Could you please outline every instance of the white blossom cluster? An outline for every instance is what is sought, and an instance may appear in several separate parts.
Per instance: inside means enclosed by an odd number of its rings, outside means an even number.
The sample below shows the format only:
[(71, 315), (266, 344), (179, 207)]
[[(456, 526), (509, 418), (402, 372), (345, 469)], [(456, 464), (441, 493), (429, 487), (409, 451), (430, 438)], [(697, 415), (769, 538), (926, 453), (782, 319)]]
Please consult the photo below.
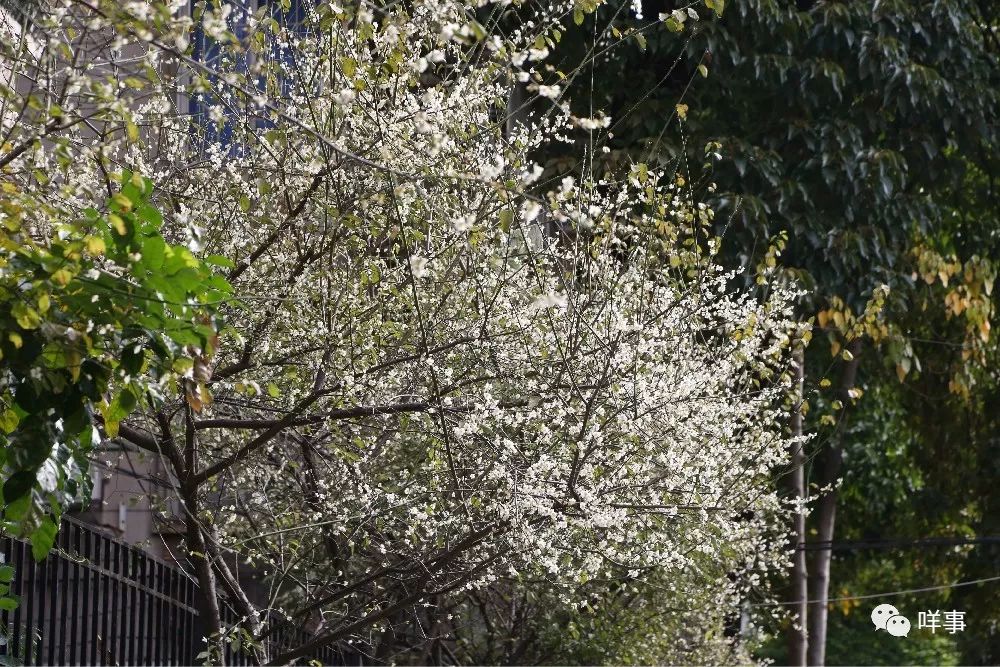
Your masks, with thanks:
[[(153, 178), (171, 235), (199, 252), (229, 258), (236, 293), (209, 388), (215, 400), (194, 417), (202, 466), (231, 461), (207, 482), (205, 496), (224, 499), (212, 516), (222, 543), (268, 573), (278, 606), (288, 613), (316, 591), (335, 590), (395, 564), (423, 563), (430, 579), (453, 594), (502, 582), (545, 581), (561, 604), (573, 607), (579, 582), (610, 577), (668, 582), (674, 597), (702, 590), (719, 606), (704, 622), (717, 622), (747, 590), (766, 596), (766, 578), (783, 564), (781, 506), (771, 480), (785, 459), (788, 346), (796, 335), (787, 288), (775, 287), (763, 297), (734, 290), (735, 276), (712, 260), (711, 213), (669, 174), (638, 166), (616, 179), (594, 177), (585, 160), (574, 173), (549, 182), (536, 156), (555, 145), (594, 139), (612, 119), (574, 117), (563, 97), (567, 87), (547, 63), (560, 22), (573, 2), (530, 11), (511, 29), (510, 4), (427, 0), (375, 8), (367, 3), (309, 3), (295, 19), (210, 3), (192, 19), (180, 3), (134, 2), (93, 4), (119, 20), (117, 31), (87, 5), (65, 0), (50, 18), (46, 57), (62, 66), (44, 70), (51, 93), (29, 117), (3, 111), (10, 144), (37, 138), (9, 165), (11, 173), (48, 195), (61, 211), (83, 209), (108, 196), (109, 174), (127, 166)], [(363, 587), (322, 613), (330, 626), (370, 613), (397, 593), (392, 576)], [(507, 123), (513, 86), (530, 91), (530, 113)], [(257, 446), (254, 440), (286, 415), (289, 421)], [(185, 428), (183, 410), (166, 411), (179, 433)], [(22, 67), (40, 73), (37, 59), (25, 57)], [(379, 633), (374, 623), (357, 640)]]

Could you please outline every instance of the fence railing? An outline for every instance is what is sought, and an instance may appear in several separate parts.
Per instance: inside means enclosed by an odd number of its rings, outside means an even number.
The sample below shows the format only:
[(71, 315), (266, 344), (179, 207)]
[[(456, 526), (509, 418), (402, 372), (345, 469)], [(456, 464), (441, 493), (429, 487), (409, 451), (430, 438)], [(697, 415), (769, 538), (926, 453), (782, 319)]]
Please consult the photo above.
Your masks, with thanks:
[[(0, 612), (0, 664), (47, 665), (195, 665), (203, 662), (199, 655), (205, 648), (203, 629), (196, 606), (197, 582), (186, 572), (76, 520), (64, 519), (53, 550), (45, 560), (35, 563), (29, 544), (16, 538), (0, 537), (0, 552), (16, 572), (11, 592), (21, 600), (16, 610)], [(290, 627), (286, 633), (275, 633), (265, 648), (271, 656), (309, 639), (303, 628)], [(359, 664), (358, 660), (345, 655), (335, 646), (329, 646), (308, 659), (327, 665)], [(248, 654), (228, 647), (226, 665), (248, 665)], [(228, 606), (223, 606), (223, 622), (233, 624), (237, 616)]]

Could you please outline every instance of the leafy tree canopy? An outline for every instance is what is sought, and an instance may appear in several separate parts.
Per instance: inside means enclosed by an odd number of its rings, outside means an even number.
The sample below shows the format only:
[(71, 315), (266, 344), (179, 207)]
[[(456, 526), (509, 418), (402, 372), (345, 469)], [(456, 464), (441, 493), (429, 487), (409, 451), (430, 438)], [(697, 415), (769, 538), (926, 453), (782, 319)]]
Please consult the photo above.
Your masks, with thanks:
[[(206, 358), (215, 348), (219, 324), (215, 317), (216, 306), (230, 291), (226, 281), (212, 272), (213, 258), (198, 260), (188, 247), (167, 243), (160, 231), (162, 214), (148, 201), (153, 189), (149, 180), (126, 171), (116, 179), (120, 186), (103, 212), (89, 207), (81, 215), (59, 210), (55, 199), (36, 197), (6, 179), (0, 204), (0, 432), (0, 462), (3, 472), (2, 500), (4, 532), (30, 534), (35, 556), (41, 559), (52, 545), (62, 508), (81, 494), (86, 484), (87, 456), (100, 439), (99, 424), (108, 436), (116, 436), (119, 422), (143, 400), (157, 401), (164, 387), (177, 382), (190, 394), (208, 396), (202, 384)], [(48, 218), (65, 220), (49, 229), (35, 228), (40, 206)]]

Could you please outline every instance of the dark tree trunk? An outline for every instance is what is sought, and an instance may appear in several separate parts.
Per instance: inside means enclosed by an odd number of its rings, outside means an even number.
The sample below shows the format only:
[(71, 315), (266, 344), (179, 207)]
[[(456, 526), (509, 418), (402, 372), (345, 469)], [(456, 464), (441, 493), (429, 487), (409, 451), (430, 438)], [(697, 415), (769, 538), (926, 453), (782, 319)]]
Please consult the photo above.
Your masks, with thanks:
[(215, 575), (209, 560), (208, 551), (198, 516), (197, 489), (186, 489), (182, 491), (186, 520), (186, 544), (189, 558), (193, 566), (198, 581), (197, 598), (199, 617), (202, 630), (208, 639), (209, 664), (225, 665), (225, 654), (220, 641), (222, 626)]
[(818, 548), (814, 551), (808, 574), (809, 584), (808, 633), (808, 664), (817, 667), (825, 666), (825, 651), (827, 632), (828, 604), (832, 551), (831, 546), (834, 538), (837, 500), (837, 483), (839, 479), (843, 457), (842, 441), (852, 399), (847, 393), (855, 384), (861, 349), (861, 340), (854, 340), (848, 347), (853, 356), (844, 367), (839, 390), (839, 397), (843, 404), (836, 427), (836, 432), (816, 459), (815, 475), (818, 486), (826, 488), (817, 505), (815, 514)]
[(184, 457), (184, 469), (179, 476), (181, 497), (184, 509), (186, 531), (185, 538), (187, 553), (198, 580), (197, 601), (201, 629), (208, 640), (208, 664), (225, 665), (225, 653), (221, 641), (222, 621), (215, 575), (210, 560), (208, 548), (201, 524), (198, 485), (191, 478), (198, 465), (198, 445), (191, 406), (186, 406)]
[[(793, 555), (789, 599), (795, 603), (790, 610), (795, 618), (787, 633), (788, 664), (799, 667), (807, 666), (808, 636), (807, 630), (808, 608), (808, 585), (806, 555), (804, 548), (806, 533), (806, 516), (804, 502), (806, 498), (804, 442), (797, 442), (791, 446), (790, 463), (791, 469), (787, 480), (789, 495), (791, 499), (802, 503), (801, 512), (794, 515), (792, 525), (792, 534), (796, 549)], [(793, 436), (800, 437), (803, 433), (802, 403), (804, 394), (805, 363), (803, 350), (799, 348), (794, 352), (793, 366), (795, 387), (794, 404), (794, 411), (791, 416), (790, 429)]]

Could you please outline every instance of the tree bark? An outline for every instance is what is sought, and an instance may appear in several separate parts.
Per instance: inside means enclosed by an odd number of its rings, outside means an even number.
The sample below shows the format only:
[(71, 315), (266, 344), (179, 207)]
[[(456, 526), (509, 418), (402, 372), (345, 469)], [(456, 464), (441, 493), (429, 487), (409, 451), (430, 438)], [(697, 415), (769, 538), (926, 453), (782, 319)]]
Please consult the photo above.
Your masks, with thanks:
[(208, 641), (207, 648), (209, 652), (209, 664), (225, 665), (225, 654), (220, 640), (222, 627), (218, 592), (216, 586), (215, 574), (209, 560), (208, 551), (198, 516), (197, 489), (189, 487), (182, 490), (187, 529), (185, 538), (189, 557), (193, 565), (198, 582), (197, 596), (199, 613), (202, 629)]
[(188, 554), (198, 581), (197, 598), (201, 627), (207, 640), (208, 664), (225, 665), (225, 653), (221, 641), (222, 622), (216, 580), (199, 516), (200, 510), (198, 495), (199, 485), (193, 476), (198, 464), (197, 438), (191, 406), (185, 406), (185, 435), (184, 458), (185, 469), (179, 475), (181, 499), (183, 503), (186, 528), (185, 540)]
[(848, 392), (855, 385), (861, 349), (861, 341), (856, 339), (847, 348), (853, 356), (845, 365), (841, 379), (838, 398), (843, 402), (835, 433), (828, 444), (816, 459), (816, 476), (819, 486), (829, 488), (820, 498), (815, 511), (818, 549), (814, 550), (808, 574), (809, 585), (808, 628), (808, 664), (817, 667), (825, 666), (825, 651), (827, 632), (828, 605), (832, 550), (835, 527), (837, 496), (837, 485), (843, 460), (842, 440), (851, 402)]
[[(790, 498), (800, 504), (800, 512), (793, 516), (792, 528), (795, 550), (793, 554), (789, 599), (794, 602), (791, 611), (795, 618), (787, 633), (788, 664), (800, 667), (806, 667), (809, 641), (807, 629), (808, 611), (808, 576), (805, 550), (806, 530), (805, 502), (806, 498), (804, 442), (799, 441), (792, 445), (790, 455), (791, 468), (787, 481)], [(802, 403), (804, 395), (805, 362), (803, 349), (799, 347), (794, 351), (793, 363), (795, 394), (793, 398), (794, 408), (790, 422), (790, 429), (793, 437), (801, 437), (803, 433)]]

